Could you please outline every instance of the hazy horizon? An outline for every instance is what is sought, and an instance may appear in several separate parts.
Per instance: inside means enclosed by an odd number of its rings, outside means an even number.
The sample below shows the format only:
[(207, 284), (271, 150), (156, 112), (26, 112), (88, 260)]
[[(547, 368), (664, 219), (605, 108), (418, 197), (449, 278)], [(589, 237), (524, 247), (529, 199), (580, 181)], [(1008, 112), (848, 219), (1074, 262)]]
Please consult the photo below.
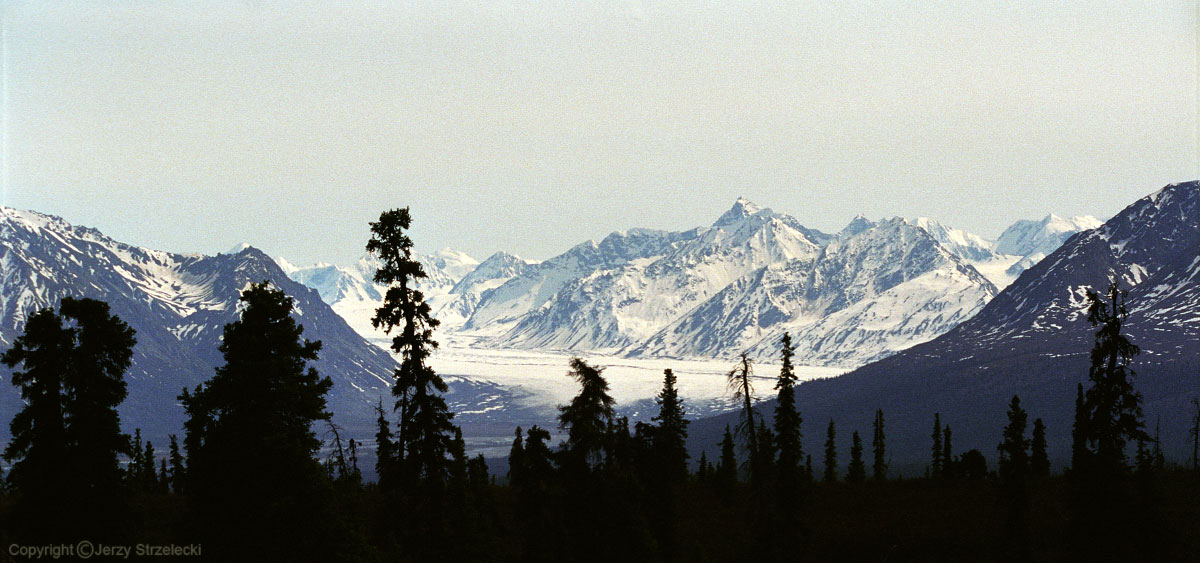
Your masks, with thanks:
[(363, 253), (368, 223), (389, 207), (412, 206), (414, 239), (422, 253), (449, 246), (481, 259), (500, 249), (532, 259), (545, 259), (588, 239), (635, 227), (682, 230), (710, 224), (740, 196), (827, 232), (836, 232), (860, 212), (872, 219), (923, 216), (992, 239), (1013, 221), (1054, 215), (1107, 217), (1166, 184), (1200, 178), (1197, 142), (1197, 8), (1192, 2), (1110, 3), (961, 2), (934, 7), (898, 2), (846, 5), (600, 2), (590, 5), (492, 2), (337, 6), (270, 2), (105, 4), (14, 2), (3, 4), (3, 173), (0, 204), (63, 216), (128, 243), (177, 252), (217, 253), (244, 241), (296, 264), (351, 262)]

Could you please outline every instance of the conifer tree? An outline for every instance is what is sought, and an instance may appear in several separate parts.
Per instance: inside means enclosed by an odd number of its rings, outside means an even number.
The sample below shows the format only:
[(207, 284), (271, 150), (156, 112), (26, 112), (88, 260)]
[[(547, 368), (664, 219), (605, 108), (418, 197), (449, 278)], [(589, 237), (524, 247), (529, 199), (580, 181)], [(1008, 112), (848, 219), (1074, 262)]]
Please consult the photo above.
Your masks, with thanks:
[(450, 458), (448, 481), (450, 492), (451, 509), (459, 513), (456, 520), (462, 517), (461, 511), (465, 511), (468, 486), (468, 461), (466, 455), (465, 443), (460, 428), (456, 427), (454, 437), (450, 444), (449, 452)]
[(802, 481), (802, 463), (804, 458), (801, 429), (802, 419), (795, 402), (795, 385), (797, 380), (792, 363), (794, 350), (790, 334), (785, 332), (781, 342), (781, 355), (782, 365), (775, 388), (778, 392), (777, 403), (774, 414), (775, 442), (778, 449), (777, 472), (783, 504), (794, 504), (797, 489)]
[(1200, 472), (1200, 398), (1192, 398), (1193, 411), (1192, 424), (1189, 430), (1189, 436), (1191, 437), (1193, 449), (1192, 454), (1192, 469), (1196, 472)]
[(396, 464), (395, 453), (395, 446), (391, 429), (391, 424), (387, 417), (380, 398), (375, 408), (377, 415), (376, 423), (377, 429), (375, 436), (376, 442), (376, 461), (375, 466), (377, 478), (382, 487), (386, 488), (391, 485), (390, 480)]
[(708, 480), (708, 461), (706, 456), (706, 452), (702, 451), (698, 464), (697, 475), (697, 480), (702, 483), (706, 483)]
[(854, 431), (852, 435), (851, 460), (847, 472), (847, 482), (858, 483), (865, 481), (865, 464), (863, 460), (863, 444), (858, 432)]
[(1141, 395), (1134, 388), (1132, 378), (1136, 375), (1129, 366), (1132, 360), (1141, 351), (1121, 332), (1127, 313), (1124, 302), (1125, 296), (1115, 281), (1109, 285), (1107, 300), (1089, 290), (1089, 322), (1099, 327), (1091, 354), (1091, 365), (1089, 379), (1092, 385), (1084, 394), (1084, 407), (1087, 424), (1087, 442), (1093, 461), (1102, 473), (1119, 473), (1125, 470), (1125, 446), (1128, 440), (1149, 439), (1143, 429)]
[[(1078, 435), (1075, 456), (1079, 460), (1070, 474), (1068, 503), (1076, 549), (1081, 559), (1112, 560), (1158, 559), (1145, 551), (1144, 534), (1130, 534), (1129, 530), (1143, 526), (1147, 515), (1147, 489), (1131, 486), (1129, 466), (1125, 450), (1130, 442), (1144, 442), (1150, 439), (1144, 430), (1141, 396), (1133, 386), (1134, 372), (1130, 366), (1139, 349), (1122, 332), (1126, 317), (1125, 294), (1114, 279), (1103, 296), (1088, 290), (1088, 321), (1097, 329), (1090, 357), (1091, 363), (1088, 375), (1090, 386), (1084, 393), (1077, 416)], [(1143, 445), (1141, 462), (1144, 476), (1153, 464)], [(1096, 537), (1105, 538), (1104, 542), (1092, 541)]]
[(814, 479), (815, 474), (812, 456), (811, 454), (806, 454), (805, 469), (805, 478), (807, 482), (811, 483)]
[(515, 437), (510, 450), (509, 459), (509, 469), (507, 477), (510, 486), (515, 486), (520, 483), (522, 477), (521, 472), (525, 463), (524, 456), (524, 441), (522, 428), (518, 426), (515, 431)]
[(731, 492), (738, 479), (737, 474), (737, 463), (734, 448), (734, 441), (732, 433), (727, 424), (721, 444), (721, 453), (717, 470), (717, 481), (722, 490)]
[(534, 425), (527, 432), (521, 458), (523, 460), (521, 473), (523, 482), (536, 488), (543, 489), (547, 487), (552, 478), (554, 471), (554, 464), (548, 442), (551, 436), (547, 430)]
[(68, 370), (70, 352), (73, 347), (73, 332), (63, 326), (61, 317), (52, 310), (44, 308), (28, 318), (24, 332), (0, 358), (10, 369), (22, 365), (22, 371), (14, 371), (11, 378), (12, 384), (19, 387), (24, 406), (13, 418), (10, 424), (11, 438), (4, 451), (4, 458), (13, 463), (8, 476), (8, 484), (19, 493), (21, 502), (17, 508), (18, 522), (27, 521), (37, 535), (28, 537), (35, 540), (48, 540), (60, 507), (67, 506), (67, 492), (61, 488), (67, 477), (69, 462), (63, 411), (63, 375)]
[(170, 492), (170, 480), (168, 468), (167, 459), (163, 457), (160, 461), (159, 471), (157, 480), (158, 486), (157, 492), (161, 494), (165, 494)]
[(886, 480), (888, 465), (886, 461), (885, 428), (884, 416), (882, 409), (877, 409), (873, 426), (874, 433), (872, 445), (873, 445), (873, 480), (881, 482)]
[(155, 450), (151, 441), (147, 441), (141, 458), (142, 466), (140, 470), (142, 486), (147, 491), (153, 491), (158, 488), (158, 484), (155, 461)]
[(184, 492), (183, 482), (186, 471), (184, 464), (184, 459), (180, 451), (178, 441), (176, 435), (169, 435), (170, 486), (173, 492), (179, 494)]
[(833, 482), (838, 479), (837, 460), (836, 435), (835, 424), (831, 417), (827, 430), (827, 439), (825, 443), (824, 471), (823, 480), (826, 482)]
[(565, 445), (565, 468), (573, 472), (586, 471), (599, 465), (602, 461), (608, 427), (613, 418), (615, 401), (608, 393), (609, 387), (602, 374), (603, 368), (593, 367), (580, 358), (572, 358), (570, 362), (571, 370), (567, 375), (575, 379), (581, 386), (579, 394), (568, 404), (559, 407), (559, 427), (569, 433)]
[(1029, 442), (1025, 437), (1027, 418), (1026, 412), (1021, 408), (1019, 397), (1014, 394), (1008, 413), (1009, 424), (1005, 428), (1003, 434), (1003, 440), (998, 447), (999, 455), (999, 468), (1001, 479), (1006, 482), (1013, 483), (1023, 483), (1029, 471)]
[(759, 455), (758, 438), (753, 406), (753, 389), (750, 379), (752, 375), (752, 363), (746, 353), (741, 353), (737, 366), (727, 374), (728, 386), (732, 393), (733, 401), (742, 403), (741, 418), (737, 429), (738, 434), (745, 437), (747, 449), (749, 455), (750, 477), (751, 484), (755, 486), (761, 484), (762, 478), (760, 472), (764, 467)]
[(1155, 434), (1153, 438), (1153, 447), (1152, 454), (1154, 470), (1162, 472), (1165, 468), (1165, 457), (1161, 445), (1160, 433), (1161, 427), (1161, 419), (1156, 421)]
[(1074, 419), (1072, 429), (1072, 449), (1071, 468), (1073, 472), (1083, 471), (1088, 456), (1087, 441), (1087, 415), (1084, 403), (1084, 394), (1082, 382), (1077, 387), (1077, 391), (1075, 403)]
[[(73, 481), (81, 486), (78, 499), (81, 504), (108, 502), (117, 503), (120, 496), (121, 473), (118, 461), (118, 454), (127, 452), (128, 437), (120, 431), (120, 419), (117, 408), (127, 395), (124, 373), (131, 364), (136, 332), (111, 312), (108, 304), (94, 299), (76, 299), (67, 297), (60, 303), (60, 313), (65, 320), (75, 326), (75, 348), (71, 355), (71, 368), (64, 373), (64, 404), (66, 440), (71, 450)], [(107, 517), (101, 512), (91, 514), (90, 519), (101, 519)]]
[(218, 559), (333, 558), (336, 539), (332, 537), (334, 518), (326, 499), (332, 494), (320, 463), (314, 457), (321, 444), (313, 429), (313, 422), (331, 420), (324, 398), (333, 383), (306, 364), (317, 359), (321, 344), (301, 339), (303, 329), (292, 316), (293, 300), (265, 282), (251, 285), (240, 297), (245, 306), (240, 319), (225, 326), (220, 351), (226, 360), (211, 379), (180, 396), (190, 417), (187, 424), (188, 488), (208, 554), (210, 547)]
[(930, 477), (934, 479), (940, 478), (943, 467), (943, 457), (944, 451), (942, 441), (943, 430), (940, 421), (940, 413), (935, 413), (933, 426), (933, 430), (931, 434), (932, 444), (932, 452), (930, 470)]
[(1034, 421), (1032, 434), (1030, 464), (1030, 472), (1033, 477), (1042, 478), (1049, 476), (1050, 470), (1044, 424), (1040, 417)]
[(431, 309), (416, 286), (427, 275), (422, 266), (412, 255), (412, 242), (405, 232), (412, 224), (408, 207), (383, 212), (377, 222), (370, 223), (371, 237), (366, 246), (367, 252), (379, 259), (380, 265), (373, 278), (374, 282), (388, 286), (383, 303), (377, 310), (371, 324), (389, 334), (399, 329), (392, 337), (391, 348), (401, 359), (392, 390), (396, 400), (394, 411), (399, 413), (398, 430), (393, 457), (399, 471), (398, 476), (405, 483), (423, 482), (434, 490), (440, 488), (447, 478), (447, 456), (454, 431), (453, 416), (441, 394), (448, 392), (447, 384), (428, 364), (427, 360), (437, 345), (431, 335), (440, 322), (431, 316)]
[(943, 430), (943, 452), (941, 457), (942, 463), (942, 478), (945, 480), (951, 480), (956, 477), (955, 473), (954, 460), (952, 450), (952, 430), (948, 423)]
[(1139, 439), (1136, 444), (1135, 465), (1136, 471), (1139, 475), (1146, 476), (1152, 472), (1153, 466), (1153, 458), (1149, 450), (1147, 449), (1145, 440)]
[(658, 427), (653, 436), (653, 443), (658, 457), (665, 468), (665, 474), (671, 481), (680, 482), (688, 475), (687, 464), (688, 454), (686, 449), (687, 427), (689, 422), (685, 417), (684, 406), (676, 388), (676, 377), (671, 369), (665, 369), (663, 387), (656, 399), (660, 413), (652, 419), (658, 422)]
[[(60, 531), (69, 535), (117, 539), (127, 515), (121, 489), (122, 472), (118, 460), (118, 454), (132, 455), (128, 436), (121, 432), (117, 408), (127, 395), (124, 374), (131, 362), (135, 340), (134, 331), (99, 300), (63, 298), (57, 314), (47, 308), (29, 317), (24, 332), (0, 358), (9, 367), (23, 366), (23, 370), (13, 372), (12, 383), (20, 388), (25, 405), (11, 421), (12, 438), (4, 452), (5, 458), (15, 462), (9, 480), (22, 496), (16, 509), (21, 524), (33, 530), (30, 539)], [(44, 520), (52, 512), (51, 522)]]
[(758, 425), (757, 438), (761, 461), (762, 466), (761, 470), (763, 477), (769, 479), (773, 473), (775, 458), (777, 451), (774, 434), (766, 425), (764, 419), (760, 416)]
[(140, 487), (144, 477), (144, 450), (142, 437), (140, 428), (136, 428), (129, 447), (130, 455), (130, 461), (125, 471), (125, 479), (134, 487)]
[(1007, 535), (1006, 546), (1010, 552), (1010, 557), (1017, 560), (1030, 560), (1030, 546), (1029, 542), (1030, 528), (1029, 522), (1030, 498), (1028, 486), (1029, 460), (1028, 450), (1029, 442), (1025, 437), (1027, 418), (1026, 412), (1021, 408), (1019, 397), (1013, 396), (1007, 416), (1009, 421), (1003, 432), (1003, 440), (999, 445), (999, 472), (1008, 507), (1005, 530)]

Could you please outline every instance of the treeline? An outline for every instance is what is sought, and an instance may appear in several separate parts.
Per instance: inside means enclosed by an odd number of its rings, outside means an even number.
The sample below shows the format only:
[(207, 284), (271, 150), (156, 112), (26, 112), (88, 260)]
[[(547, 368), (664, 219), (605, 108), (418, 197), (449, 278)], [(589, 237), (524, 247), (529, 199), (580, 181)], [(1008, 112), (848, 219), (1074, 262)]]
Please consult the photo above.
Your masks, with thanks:
[[(178, 395), (187, 416), (182, 440), (170, 435), (165, 457), (138, 432), (123, 435), (116, 408), (126, 397), (124, 374), (131, 362), (135, 333), (100, 301), (66, 298), (58, 308), (36, 312), (1, 361), (12, 368), (26, 406), (14, 416), (4, 457), (12, 463), (0, 501), (6, 545), (151, 543), (202, 546), (201, 559), (215, 561), (546, 561), (1047, 560), (1111, 561), (1196, 560), (1200, 543), (1193, 532), (1200, 523), (1200, 401), (1196, 403), (1190, 472), (1166, 466), (1156, 437), (1147, 433), (1130, 366), (1139, 349), (1123, 335), (1124, 297), (1114, 284), (1104, 298), (1091, 292), (1089, 318), (1097, 328), (1088, 388), (1078, 386), (1071, 466), (1063, 475), (1051, 475), (1043, 423), (1024, 412), (1019, 397), (1012, 397), (1006, 427), (997, 429), (996, 470), (979, 449), (955, 454), (952, 429), (932, 413), (930, 460), (924, 479), (889, 480), (886, 413), (877, 409), (869, 437), (852, 428), (848, 464), (840, 463), (835, 420), (825, 426), (823, 448), (806, 449), (790, 335), (780, 341), (781, 369), (768, 393), (777, 399), (772, 413), (755, 407), (754, 364), (744, 354), (727, 376), (739, 423), (726, 428), (717, 459), (689, 459), (687, 411), (673, 370), (665, 370), (656, 415), (644, 422), (617, 416), (602, 369), (576, 357), (568, 366), (580, 392), (560, 409), (556, 428), (566, 439), (553, 445), (549, 427), (516, 428), (506, 476), (492, 476), (482, 455), (471, 459), (445, 400), (446, 384), (428, 364), (438, 323), (416, 285), (426, 274), (412, 256), (409, 211), (386, 211), (373, 223), (367, 249), (381, 260), (374, 280), (390, 287), (372, 322), (392, 337), (391, 348), (399, 358), (390, 404), (377, 404), (375, 482), (365, 482), (359, 463), (360, 442), (333, 424), (324, 399), (333, 383), (308, 366), (321, 352), (292, 317), (292, 300), (265, 281), (242, 292), (242, 317), (225, 327), (220, 350), (224, 360), (211, 379)], [(316, 429), (324, 427), (332, 438), (322, 460)]]

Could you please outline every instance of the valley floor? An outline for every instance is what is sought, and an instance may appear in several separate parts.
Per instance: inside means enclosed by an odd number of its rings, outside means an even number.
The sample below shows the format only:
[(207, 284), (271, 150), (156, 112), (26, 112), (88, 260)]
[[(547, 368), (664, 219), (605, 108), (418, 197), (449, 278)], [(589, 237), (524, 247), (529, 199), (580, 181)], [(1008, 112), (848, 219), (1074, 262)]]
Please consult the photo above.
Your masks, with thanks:
[[(728, 360), (672, 359), (639, 359), (610, 355), (561, 352), (476, 348), (468, 337), (453, 335), (443, 342), (431, 359), (432, 367), (446, 379), (452, 390), (447, 399), (456, 415), (455, 422), (462, 425), (470, 454), (482, 453), (487, 457), (506, 457), (515, 427), (536, 424), (557, 432), (557, 406), (568, 403), (579, 391), (578, 384), (567, 375), (569, 359), (578, 354), (593, 365), (602, 366), (619, 415), (628, 416), (632, 422), (649, 420), (659, 410), (654, 400), (662, 388), (664, 369), (672, 369), (678, 379), (678, 389), (685, 403), (687, 417), (692, 420), (730, 411), (739, 407), (730, 400), (726, 376), (734, 363)], [(779, 364), (756, 364), (756, 399), (773, 399)], [(837, 368), (800, 366), (795, 369), (801, 381), (836, 376), (848, 370)], [(456, 393), (456, 387), (464, 383), (478, 392)], [(373, 340), (374, 344), (387, 348), (387, 340)]]

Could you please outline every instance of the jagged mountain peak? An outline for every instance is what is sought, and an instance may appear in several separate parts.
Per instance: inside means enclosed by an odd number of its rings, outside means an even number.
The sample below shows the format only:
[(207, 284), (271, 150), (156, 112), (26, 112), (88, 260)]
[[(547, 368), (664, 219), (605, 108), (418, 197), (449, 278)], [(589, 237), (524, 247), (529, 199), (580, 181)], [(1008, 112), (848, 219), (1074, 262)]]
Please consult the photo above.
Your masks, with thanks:
[(245, 250), (249, 249), (254, 248), (249, 242), (244, 241), (237, 244), (221, 254), (235, 255), (239, 254)]
[(1002, 254), (1021, 256), (1035, 256), (1039, 258), (1051, 253), (1077, 232), (1098, 228), (1103, 223), (1099, 219), (1089, 216), (1062, 217), (1055, 214), (1050, 214), (1040, 220), (1018, 220), (1006, 229), (996, 241), (995, 251)]
[(838, 237), (850, 237), (862, 232), (875, 226), (876, 224), (868, 219), (865, 215), (860, 213), (853, 218), (842, 230), (838, 232)]
[(713, 225), (714, 228), (729, 227), (737, 224), (748, 218), (764, 212), (769, 216), (771, 213), (770, 209), (761, 208), (744, 197), (739, 197), (728, 211), (721, 215)]

